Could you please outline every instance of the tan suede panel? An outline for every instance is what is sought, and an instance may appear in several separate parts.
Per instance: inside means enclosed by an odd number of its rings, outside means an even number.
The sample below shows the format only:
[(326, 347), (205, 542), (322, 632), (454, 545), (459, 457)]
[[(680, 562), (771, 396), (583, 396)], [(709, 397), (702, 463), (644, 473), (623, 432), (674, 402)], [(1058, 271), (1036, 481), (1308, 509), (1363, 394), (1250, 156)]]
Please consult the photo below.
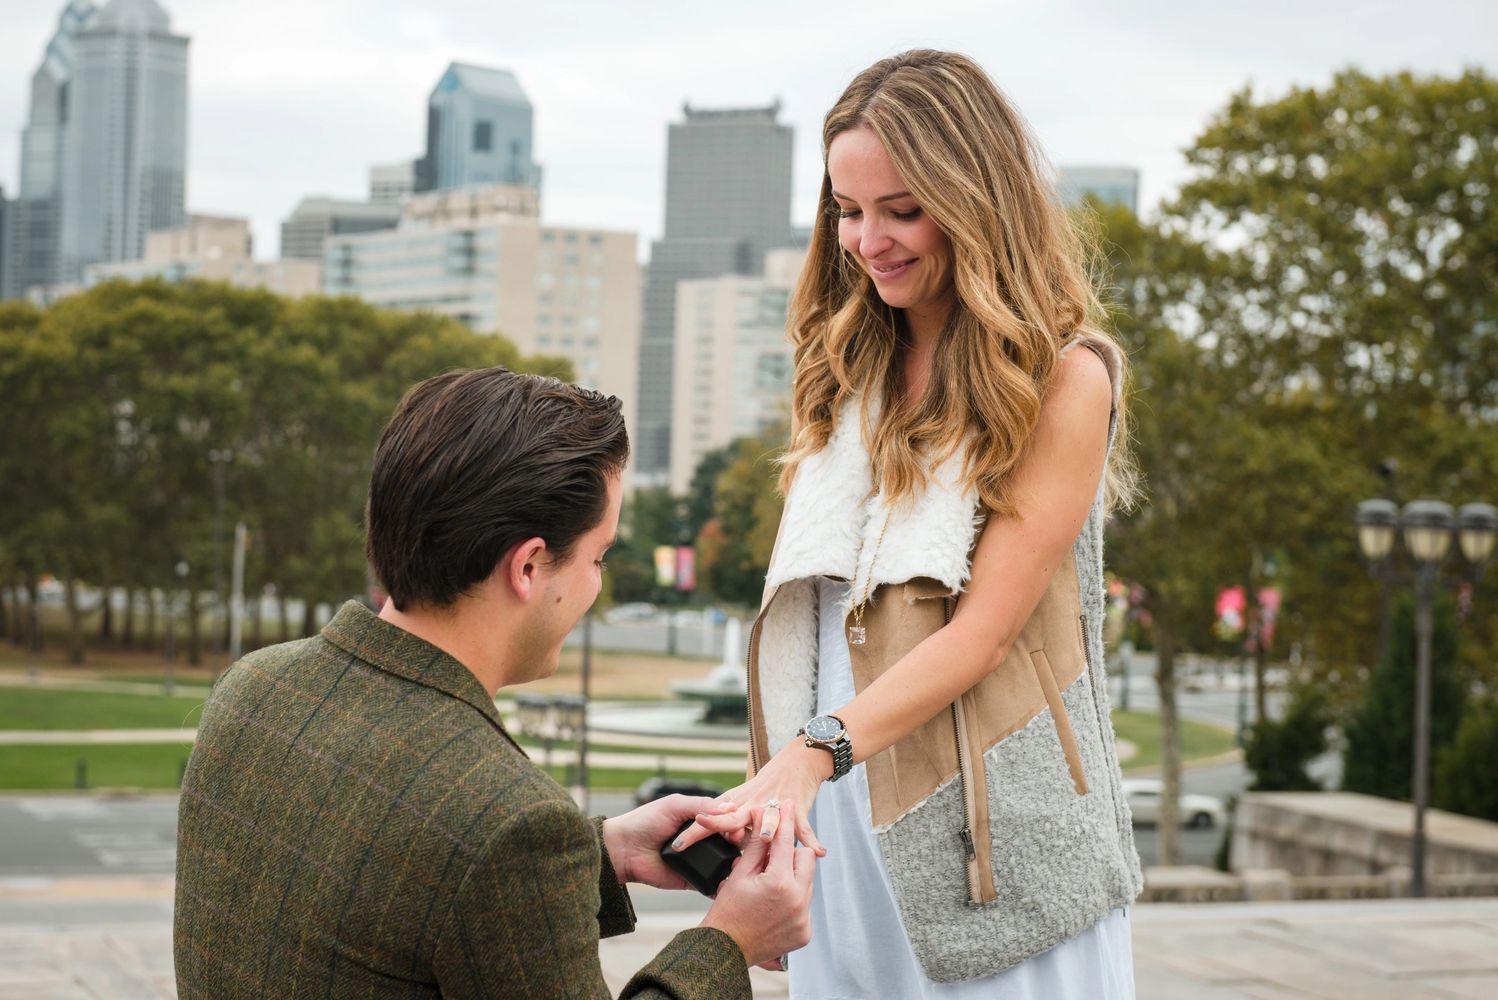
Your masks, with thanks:
[(1075, 790), (1079, 794), (1086, 794), (1087, 784), (1075, 735), (1058, 686), (1044, 650), (1036, 650), (1031, 653), (1032, 663), (1051, 710), (1060, 743), (1065, 754)]
[[(981, 753), (1028, 724), (1042, 710), (1051, 707), (1078, 793), (1085, 793), (1086, 784), (1070, 723), (1059, 696), (1087, 669), (1080, 633), (1080, 599), (1074, 557), (1069, 551), (1001, 665), (964, 695), (963, 701), (973, 745), (974, 766), (981, 767)], [(951, 711), (942, 712), (866, 764), (874, 826), (889, 824), (956, 775), (958, 767)], [(920, 579), (878, 588), (864, 617), (868, 642), (850, 648), (855, 688), (858, 692), (945, 623), (942, 599), (950, 593), (934, 580)], [(1042, 684), (1040, 669), (1046, 669), (1051, 684)], [(980, 809), (986, 812), (986, 795), (979, 795)], [(1054, 704), (1046, 690), (1054, 685)]]

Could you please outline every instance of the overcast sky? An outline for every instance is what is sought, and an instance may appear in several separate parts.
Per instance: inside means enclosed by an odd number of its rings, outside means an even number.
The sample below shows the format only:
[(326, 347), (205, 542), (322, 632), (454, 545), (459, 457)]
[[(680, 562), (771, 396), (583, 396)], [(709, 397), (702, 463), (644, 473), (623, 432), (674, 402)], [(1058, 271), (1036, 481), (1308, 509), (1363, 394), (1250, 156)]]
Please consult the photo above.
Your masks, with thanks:
[[(759, 0), (753, 3), (453, 0), (163, 0), (175, 31), (191, 36), (188, 209), (250, 217), (259, 258), (276, 256), (280, 222), (304, 194), (363, 197), (369, 164), (412, 158), (424, 148), (425, 100), (448, 63), (455, 60), (513, 69), (535, 106), (535, 152), (545, 171), (542, 214), (548, 222), (635, 230), (644, 256), (662, 224), (666, 127), (687, 100), (698, 106), (763, 105), (778, 97), (796, 134), (793, 217), (799, 223), (810, 219), (821, 170), (818, 137), (821, 118), (852, 76), (876, 59), (916, 45), (958, 49), (975, 57), (1026, 114), (1056, 164), (1133, 164), (1143, 171), (1142, 203), (1147, 211), (1186, 176), (1181, 152), (1230, 93), (1246, 85), (1273, 96), (1293, 85), (1323, 85), (1339, 67), (1453, 74), (1473, 64), (1498, 73), (1498, 2), (1491, 0), (1261, 0), (1251, 3), (1198, 0), (1070, 0), (819, 3)], [(63, 6), (62, 0), (5, 0), (0, 47), (0, 182), (13, 194), (30, 79)]]

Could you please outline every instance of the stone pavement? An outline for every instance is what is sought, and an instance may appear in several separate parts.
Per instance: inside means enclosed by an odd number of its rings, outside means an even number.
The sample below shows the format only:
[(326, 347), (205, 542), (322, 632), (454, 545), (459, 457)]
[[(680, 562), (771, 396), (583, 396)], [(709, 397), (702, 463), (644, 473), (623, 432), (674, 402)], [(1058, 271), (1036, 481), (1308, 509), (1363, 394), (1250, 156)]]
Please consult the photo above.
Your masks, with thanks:
[[(1488, 1000), (1498, 996), (1498, 899), (1319, 903), (1140, 905), (1132, 909), (1137, 989), (1140, 1000), (1327, 1000), (1375, 998), (1410, 1000)], [(165, 877), (0, 880), (0, 1000), (139, 1000), (174, 997), (170, 936), (171, 878)], [(601, 958), (606, 977), (616, 990), (676, 932), (697, 922), (699, 910), (662, 909), (670, 894), (636, 889), (642, 913), (637, 933), (603, 942)], [(787, 997), (785, 976), (753, 970), (756, 998)]]

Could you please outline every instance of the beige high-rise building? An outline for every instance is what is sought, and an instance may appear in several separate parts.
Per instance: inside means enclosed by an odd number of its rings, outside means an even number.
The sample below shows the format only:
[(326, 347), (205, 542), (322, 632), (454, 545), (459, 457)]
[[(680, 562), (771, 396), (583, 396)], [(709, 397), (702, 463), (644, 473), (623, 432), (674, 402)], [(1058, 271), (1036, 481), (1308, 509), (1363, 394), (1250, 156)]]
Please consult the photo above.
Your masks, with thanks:
[(248, 222), (244, 218), (193, 214), (182, 228), (153, 231), (145, 236), (143, 258), (131, 261), (91, 265), (85, 269), (83, 286), (88, 287), (112, 279), (141, 280), (154, 277), (172, 281), (195, 279), (227, 282), (238, 287), (258, 288), (293, 297), (317, 293), (321, 288), (322, 270), (321, 262), (300, 260), (256, 261), (252, 259), (252, 239)]
[(679, 281), (676, 288), (672, 409), (669, 483), (672, 494), (684, 495), (703, 456), (737, 438), (756, 434), (771, 426), (788, 422), (793, 357), (786, 331), (787, 305), (805, 255), (800, 249), (774, 249), (765, 254), (764, 276), (749, 277), (736, 275)]
[(632, 232), (545, 225), (539, 219), (534, 188), (497, 185), (415, 195), (408, 203), (397, 229), (328, 238), (326, 247), (324, 290), (330, 294), (351, 294), (383, 307), (430, 311), (450, 316), (479, 332), (503, 334), (525, 354), (561, 355), (572, 362), (578, 383), (621, 398), (632, 435), (638, 410), (637, 376), (640, 329), (640, 271), (637, 261), (637, 235)]

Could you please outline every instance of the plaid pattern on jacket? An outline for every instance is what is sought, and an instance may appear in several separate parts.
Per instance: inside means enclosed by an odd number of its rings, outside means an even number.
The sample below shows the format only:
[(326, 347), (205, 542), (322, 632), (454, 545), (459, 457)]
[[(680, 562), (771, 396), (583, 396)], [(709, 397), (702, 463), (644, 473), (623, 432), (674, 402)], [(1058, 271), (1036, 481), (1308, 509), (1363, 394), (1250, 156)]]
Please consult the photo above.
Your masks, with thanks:
[[(583, 817), (565, 791), (528, 759), (503, 729), (492, 699), (468, 670), (441, 650), (349, 602), (317, 637), (264, 649), (245, 657), (221, 677), (207, 703), (180, 799), (174, 941), (178, 991), (182, 998), (595, 998), (608, 996), (598, 958), (598, 938), (633, 930), (635, 914), (601, 844), (599, 826)], [(743, 956), (729, 936), (698, 927), (680, 934), (624, 988), (623, 997), (726, 998), (751, 996)]]

